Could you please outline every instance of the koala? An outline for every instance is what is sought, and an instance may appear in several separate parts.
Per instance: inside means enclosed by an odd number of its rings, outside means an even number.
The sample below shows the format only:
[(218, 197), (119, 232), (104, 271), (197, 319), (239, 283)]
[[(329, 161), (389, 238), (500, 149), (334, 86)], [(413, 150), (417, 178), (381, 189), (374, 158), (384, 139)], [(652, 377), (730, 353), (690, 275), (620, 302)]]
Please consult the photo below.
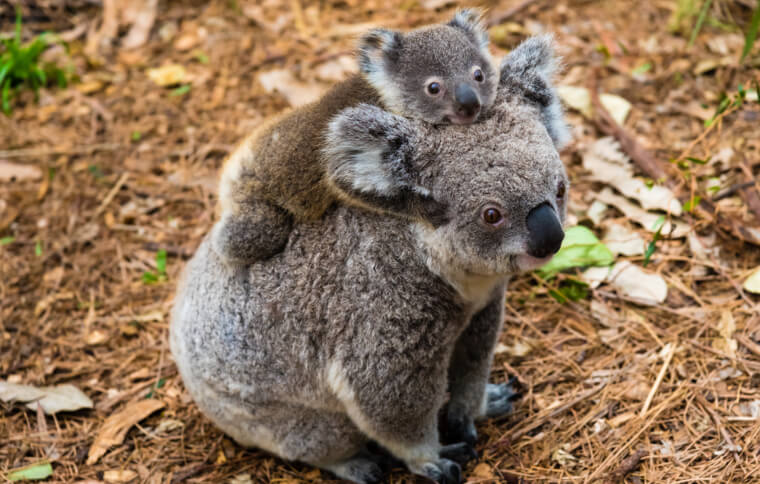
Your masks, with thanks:
[[(247, 266), (231, 266), (212, 248), (213, 240), (207, 236), (187, 265), (175, 299), (170, 328), (170, 347), (185, 386), (202, 412), (240, 445), (260, 448), (282, 458), (314, 465), (355, 483), (379, 482), (388, 453), (415, 474), (443, 483), (459, 483), (462, 477), (460, 464), (473, 457), (477, 420), (509, 413), (515, 393), (508, 383), (488, 383), (493, 354), (502, 327), (505, 292), (511, 275), (543, 266), (561, 246), (569, 182), (557, 150), (568, 137), (552, 80), (555, 63), (550, 37), (527, 39), (502, 61), (494, 106), (481, 122), (471, 125), (433, 125), (363, 104), (342, 110), (328, 125), (324, 152), (326, 178), (352, 197), (393, 210), (367, 210), (360, 205), (336, 204), (319, 219), (297, 223), (283, 251)], [(439, 414), (445, 421), (447, 445), (440, 443)]]
[(378, 106), (404, 117), (418, 119), (434, 124), (465, 124), (473, 122), (492, 104), (498, 82), (496, 68), (488, 50), (488, 36), (476, 10), (461, 10), (447, 23), (425, 27), (405, 33), (382, 29), (372, 30), (361, 39), (358, 50), (360, 73), (335, 86), (318, 101), (285, 113), (258, 127), (230, 156), (223, 167), (219, 191), (222, 223), (216, 225), (212, 240), (214, 249), (232, 264), (245, 264), (268, 257), (280, 251), (287, 241), (294, 222), (319, 218), (339, 198), (325, 175), (322, 162), (324, 138), (329, 121), (343, 109), (363, 103)]

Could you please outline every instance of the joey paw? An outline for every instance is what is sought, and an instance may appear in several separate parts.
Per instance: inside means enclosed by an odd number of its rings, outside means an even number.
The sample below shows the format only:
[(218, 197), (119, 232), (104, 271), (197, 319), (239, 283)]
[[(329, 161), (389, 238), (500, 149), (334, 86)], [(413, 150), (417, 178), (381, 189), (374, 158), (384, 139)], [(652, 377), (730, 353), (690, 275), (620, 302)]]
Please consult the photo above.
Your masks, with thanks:
[(522, 396), (515, 391), (512, 385), (515, 380), (511, 378), (507, 383), (495, 384), (487, 384), (486, 389), (486, 407), (485, 416), (489, 418), (498, 417), (511, 413), (513, 410), (513, 402)]
[(446, 418), (446, 442), (455, 443), (462, 442), (474, 447), (477, 441), (477, 433), (473, 418), (453, 408), (449, 408)]
[(466, 465), (469, 461), (478, 459), (478, 455), (473, 446), (466, 442), (458, 442), (460, 443), (450, 444), (442, 447), (439, 453), (439, 457), (454, 461), (462, 466)]
[(461, 467), (457, 463), (442, 457), (438, 462), (430, 462), (424, 465), (422, 470), (424, 476), (440, 484), (460, 484), (462, 481)]

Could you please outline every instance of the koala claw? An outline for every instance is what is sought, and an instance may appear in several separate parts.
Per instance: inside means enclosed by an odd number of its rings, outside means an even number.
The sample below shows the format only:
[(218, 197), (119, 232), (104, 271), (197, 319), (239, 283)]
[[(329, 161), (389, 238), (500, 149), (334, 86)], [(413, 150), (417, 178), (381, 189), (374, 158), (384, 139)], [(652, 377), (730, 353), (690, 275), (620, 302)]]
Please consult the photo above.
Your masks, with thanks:
[(466, 442), (459, 442), (461, 443), (450, 444), (442, 447), (439, 453), (439, 457), (451, 460), (463, 466), (472, 460), (476, 460), (478, 458), (478, 454), (471, 444)]
[(513, 409), (512, 402), (521, 397), (521, 395), (515, 391), (512, 385), (515, 380), (511, 378), (507, 383), (499, 384), (487, 384), (486, 391), (486, 396), (487, 400), (485, 416), (490, 418), (502, 416), (511, 413)]
[(450, 460), (442, 458), (436, 463), (431, 462), (424, 465), (422, 470), (424, 476), (440, 484), (460, 484), (462, 481), (461, 468), (459, 464)]
[(473, 418), (455, 410), (450, 408), (447, 417), (447, 424), (446, 441), (451, 443), (460, 442), (466, 443), (472, 447), (474, 447), (477, 441), (477, 433)]

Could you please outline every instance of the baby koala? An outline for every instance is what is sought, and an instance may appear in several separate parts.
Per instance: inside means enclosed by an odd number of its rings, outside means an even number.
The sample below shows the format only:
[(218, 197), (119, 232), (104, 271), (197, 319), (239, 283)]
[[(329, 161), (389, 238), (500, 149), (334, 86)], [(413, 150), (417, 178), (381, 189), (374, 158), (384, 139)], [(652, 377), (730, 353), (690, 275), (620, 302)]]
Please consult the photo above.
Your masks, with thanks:
[(422, 120), (435, 125), (472, 123), (493, 104), (499, 77), (488, 49), (488, 35), (480, 19), (479, 10), (460, 10), (449, 22), (420, 28), (406, 33), (376, 28), (363, 36), (357, 49), (360, 73), (336, 85), (318, 101), (287, 112), (261, 125), (242, 142), (226, 162), (222, 172), (219, 192), (222, 222), (216, 225), (212, 237), (212, 247), (227, 263), (244, 265), (267, 258), (281, 251), (287, 241), (294, 222), (317, 219), (337, 200), (380, 211), (409, 214), (409, 209), (440, 223), (442, 214), (428, 213), (426, 204), (415, 207), (397, 206), (382, 197), (355, 199), (334, 188), (325, 176), (323, 148), (326, 129), (330, 121), (342, 110), (362, 103), (377, 106), (406, 118)]

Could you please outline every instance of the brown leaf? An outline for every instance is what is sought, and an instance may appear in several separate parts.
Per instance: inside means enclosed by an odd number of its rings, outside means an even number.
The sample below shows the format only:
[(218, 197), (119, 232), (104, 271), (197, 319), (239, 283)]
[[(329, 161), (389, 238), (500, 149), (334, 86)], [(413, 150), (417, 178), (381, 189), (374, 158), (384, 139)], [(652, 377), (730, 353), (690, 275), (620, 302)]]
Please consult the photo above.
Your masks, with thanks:
[(12, 163), (4, 160), (0, 160), (0, 182), (34, 180), (38, 180), (42, 178), (42, 171), (37, 167), (33, 165)]
[(130, 49), (136, 48), (142, 46), (147, 40), (156, 18), (158, 2), (158, 0), (143, 0), (142, 2), (138, 1), (125, 2), (128, 8), (124, 11), (124, 16), (132, 26), (127, 35), (122, 42), (123, 47)]
[(137, 473), (134, 471), (126, 469), (121, 470), (113, 470), (105, 471), (103, 475), (103, 479), (107, 482), (117, 484), (130, 482), (137, 477)]
[(88, 453), (87, 464), (91, 465), (97, 462), (106, 452), (111, 447), (122, 443), (128, 430), (135, 424), (147, 417), (151, 414), (165, 406), (164, 402), (154, 399), (148, 399), (134, 402), (129, 405), (121, 412), (111, 415), (102, 425)]

